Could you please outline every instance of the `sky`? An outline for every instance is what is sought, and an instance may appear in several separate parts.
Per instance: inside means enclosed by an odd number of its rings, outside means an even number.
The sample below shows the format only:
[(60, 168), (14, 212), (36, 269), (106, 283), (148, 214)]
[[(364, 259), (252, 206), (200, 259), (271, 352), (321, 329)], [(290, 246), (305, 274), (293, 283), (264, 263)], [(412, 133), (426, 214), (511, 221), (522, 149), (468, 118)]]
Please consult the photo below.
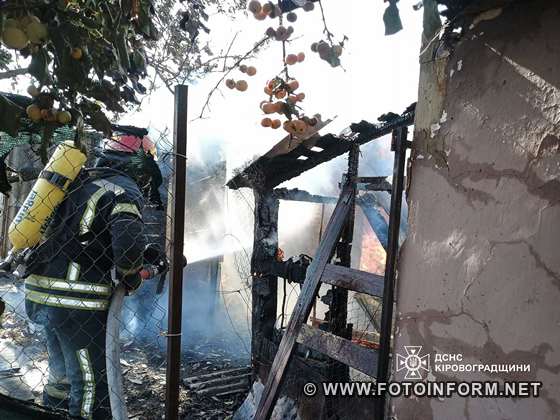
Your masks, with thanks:
[[(387, 4), (380, 0), (322, 0), (327, 24), (335, 39), (348, 38), (341, 58), (342, 67), (333, 68), (309, 49), (311, 44), (325, 38), (319, 6), (312, 12), (297, 11), (298, 20), (293, 24), (295, 31), (287, 48), (288, 53), (305, 52), (305, 61), (290, 67), (290, 74), (300, 82), (300, 91), (305, 93), (306, 97), (302, 105), (307, 115), (321, 114), (323, 119), (335, 119), (320, 132), (337, 134), (351, 124), (364, 119), (374, 123), (381, 114), (390, 111), (400, 113), (417, 98), (422, 12), (412, 10), (413, 0), (404, 0), (399, 3), (400, 13), (404, 29), (393, 36), (384, 36), (383, 13)], [(257, 67), (257, 74), (250, 78), (236, 70), (227, 77), (247, 80), (250, 86), (246, 92), (230, 91), (224, 84), (213, 96), (204, 119), (197, 119), (210, 92), (223, 74), (216, 73), (192, 83), (189, 88), (188, 112), (189, 116), (187, 153), (190, 159), (199, 161), (211, 150), (227, 161), (228, 179), (234, 169), (265, 153), (285, 136), (285, 131), (260, 127), (263, 115), (258, 105), (267, 98), (263, 91), (266, 82), (282, 70), (282, 43), (274, 41), (246, 64)], [(216, 54), (228, 48), (232, 39), (236, 36), (231, 52), (242, 55), (261, 39), (269, 26), (278, 27), (278, 20), (257, 21), (250, 13), (240, 12), (232, 18), (218, 14), (211, 14), (208, 25), (211, 31), (208, 37), (210, 47)], [(163, 86), (143, 100), (141, 109), (123, 116), (119, 123), (151, 128), (153, 136), (167, 128), (173, 133), (174, 96)], [(345, 155), (320, 166), (283, 185), (307, 190), (314, 194), (337, 195), (338, 180), (345, 168)], [(392, 158), (389, 148), (389, 137), (385, 137), (362, 147), (361, 176), (385, 176), (392, 174)], [(236, 222), (247, 218), (252, 199), (242, 192), (242, 211), (238, 212), (228, 209), (228, 224), (243, 243), (251, 243), (252, 226)], [(12, 91), (9, 80), (0, 81), (0, 89)], [(17, 91), (24, 92), (28, 83), (20, 77)], [(288, 219), (301, 218), (296, 208)], [(206, 251), (201, 248), (198, 253), (206, 255)]]
[[(394, 35), (385, 37), (382, 16), (387, 3), (377, 0), (323, 0), (327, 25), (338, 41), (345, 35), (349, 38), (341, 58), (343, 68), (333, 68), (310, 50), (311, 43), (324, 39), (321, 13), (317, 6), (313, 12), (297, 11), (298, 19), (293, 25), (295, 29), (287, 53), (305, 52), (305, 62), (290, 67), (290, 74), (300, 82), (300, 90), (306, 94), (303, 105), (306, 115), (321, 114), (323, 118), (337, 118), (321, 132), (338, 133), (350, 124), (363, 119), (374, 122), (378, 116), (387, 111), (402, 112), (408, 105), (416, 100), (419, 68), (418, 52), (420, 48), (422, 12), (413, 10), (411, 1), (406, 0), (399, 3), (404, 30)], [(263, 116), (258, 104), (267, 98), (263, 91), (266, 81), (278, 74), (282, 67), (282, 47), (280, 42), (273, 41), (268, 48), (245, 64), (257, 67), (257, 76), (249, 77), (235, 70), (228, 76), (237, 80), (243, 78), (250, 82), (247, 92), (233, 91), (222, 85), (212, 98), (204, 119), (192, 120), (188, 128), (188, 155), (194, 159), (199, 158), (206, 145), (218, 143), (222, 146), (229, 172), (256, 156), (265, 153), (285, 135), (282, 129), (276, 130), (260, 127)], [(226, 48), (235, 34), (238, 34), (231, 52), (242, 54), (249, 50), (255, 42), (261, 39), (269, 26), (278, 26), (278, 20), (256, 21), (251, 14), (241, 12), (233, 19), (219, 15), (211, 15), (209, 23), (211, 49), (216, 52)], [(160, 131), (167, 127), (173, 132), (173, 96), (164, 87), (145, 100), (141, 111), (126, 115), (121, 122), (154, 128)], [(196, 119), (210, 91), (222, 74), (212, 74), (189, 86), (189, 120)]]
[[(320, 133), (338, 133), (351, 124), (364, 119), (373, 122), (382, 114), (389, 111), (400, 113), (417, 98), (422, 12), (412, 10), (412, 1), (399, 2), (404, 29), (396, 35), (385, 36), (382, 16), (386, 5), (380, 0), (323, 0), (327, 25), (337, 40), (348, 37), (341, 60), (343, 68), (333, 68), (310, 51), (310, 45), (324, 38), (321, 14), (318, 7), (312, 12), (299, 11), (292, 42), (288, 46), (288, 53), (305, 52), (305, 62), (290, 67), (290, 74), (300, 82), (300, 90), (307, 95), (302, 105), (307, 115), (319, 113), (324, 119), (337, 118)], [(250, 83), (247, 92), (233, 91), (224, 86), (211, 98), (211, 106), (204, 118), (189, 122), (187, 149), (190, 161), (199, 159), (210, 149), (215, 151), (214, 145), (219, 145), (227, 162), (228, 178), (234, 170), (250, 160), (265, 153), (284, 137), (284, 131), (260, 127), (263, 115), (258, 105), (267, 98), (263, 91), (266, 82), (282, 70), (282, 44), (274, 41), (269, 47), (247, 63), (257, 68), (257, 75), (249, 78), (235, 70), (228, 76), (235, 79), (244, 78)], [(232, 51), (243, 54), (262, 38), (268, 26), (278, 26), (277, 20), (256, 21), (251, 14), (240, 13), (234, 20), (218, 15), (211, 16), (209, 24), (212, 50), (219, 51), (227, 47), (234, 35), (238, 34)], [(252, 198), (249, 191), (243, 189), (238, 192), (229, 192), (225, 217), (228, 235), (236, 240), (224, 241), (223, 249), (233, 249), (241, 245), (249, 250), (252, 240)], [(304, 189), (311, 193), (338, 196), (338, 182), (346, 166), (346, 155), (307, 172), (281, 186)], [(124, 122), (139, 125), (147, 125), (160, 131), (166, 127), (173, 131), (173, 97), (167, 89), (161, 89), (145, 101), (141, 112), (126, 116)], [(390, 138), (386, 137), (362, 147), (361, 176), (384, 176), (392, 174), (392, 155), (389, 150)], [(200, 113), (210, 91), (222, 74), (213, 74), (189, 86), (189, 120), (195, 119)], [(298, 236), (315, 215), (292, 205), (283, 205), (281, 221), (290, 221), (289, 228), (282, 231), (283, 240)], [(201, 258), (222, 251), (204, 246), (206, 241), (202, 238), (187, 240), (186, 251), (190, 258)]]
[[(364, 120), (375, 122), (378, 116), (389, 111), (400, 113), (417, 98), (422, 12), (411, 9), (416, 0), (401, 0), (398, 5), (404, 29), (393, 36), (384, 36), (383, 13), (387, 4), (380, 0), (322, 0), (327, 26), (337, 40), (348, 37), (341, 59), (343, 68), (333, 68), (309, 50), (311, 44), (325, 38), (320, 10), (317, 6), (313, 12), (298, 11), (291, 42), (288, 46), (288, 53), (305, 52), (307, 60), (290, 68), (290, 74), (300, 82), (300, 90), (306, 94), (303, 104), (306, 115), (321, 114), (324, 119), (337, 118), (320, 132), (337, 134), (352, 123)], [(258, 105), (266, 98), (263, 89), (266, 82), (282, 70), (282, 43), (274, 41), (246, 64), (257, 67), (257, 76), (248, 77), (235, 70), (229, 77), (236, 79), (244, 78), (250, 83), (247, 92), (233, 91), (224, 86), (212, 98), (204, 119), (189, 122), (187, 151), (189, 159), (199, 161), (210, 150), (222, 150), (222, 158), (227, 161), (228, 178), (234, 170), (248, 161), (265, 153), (284, 137), (285, 131), (260, 127), (263, 115)], [(216, 53), (227, 48), (233, 37), (237, 34), (231, 53), (243, 54), (262, 38), (267, 28), (279, 25), (277, 20), (256, 21), (251, 14), (240, 12), (233, 19), (219, 14), (211, 14), (208, 26), (211, 30), (209, 37), (210, 47)], [(222, 249), (250, 249), (252, 242), (252, 199), (248, 191), (227, 195), (227, 208), (224, 213), (217, 209), (208, 219), (225, 217), (227, 229)], [(123, 116), (119, 123), (151, 128), (153, 134), (168, 129), (172, 134), (174, 102), (172, 95), (164, 86), (145, 99), (140, 110)], [(316, 194), (337, 195), (337, 183), (345, 167), (345, 156), (322, 165), (283, 185), (305, 189)], [(392, 159), (388, 136), (362, 147), (361, 176), (384, 176), (392, 174)], [(194, 120), (200, 113), (210, 91), (222, 75), (212, 74), (189, 85), (188, 120)], [(289, 221), (289, 228), (281, 227), (282, 241), (300, 234), (313, 216), (313, 212), (303, 212), (298, 206), (282, 205), (281, 221)], [(223, 252), (204, 240), (204, 234), (197, 240), (187, 240), (185, 252), (190, 262)], [(238, 279), (222, 279), (224, 290), (239, 288)], [(232, 301), (232, 307), (241, 308), (239, 316), (244, 322), (247, 315), (242, 304)], [(13, 91), (9, 80), (0, 81), (0, 90)], [(17, 92), (24, 92), (28, 83), (21, 77)], [(206, 228), (187, 226), (187, 230)], [(245, 254), (237, 252), (234, 259)]]
[[(306, 94), (303, 105), (306, 115), (321, 114), (323, 119), (337, 118), (320, 133), (338, 133), (350, 124), (363, 119), (374, 122), (379, 115), (388, 111), (400, 113), (417, 98), (422, 11), (413, 11), (411, 0), (400, 1), (399, 6), (404, 29), (395, 35), (385, 37), (382, 16), (387, 3), (380, 0), (323, 0), (326, 22), (336, 41), (348, 37), (342, 57), (342, 67), (333, 68), (309, 49), (311, 44), (325, 38), (319, 6), (312, 12), (297, 11), (298, 19), (293, 25), (295, 29), (287, 53), (305, 52), (305, 62), (290, 67), (290, 74), (300, 82), (300, 91)], [(268, 47), (246, 63), (257, 68), (257, 76), (249, 77), (235, 70), (228, 76), (237, 79), (244, 78), (250, 83), (247, 92), (233, 91), (222, 85), (212, 98), (204, 119), (192, 120), (188, 128), (188, 153), (190, 158), (199, 159), (208, 145), (220, 145), (227, 160), (229, 173), (249, 160), (266, 152), (286, 134), (282, 129), (276, 130), (261, 127), (260, 122), (263, 117), (259, 105), (266, 97), (263, 91), (266, 82), (282, 70), (282, 42), (273, 41)], [(232, 18), (215, 13), (211, 15), (207, 26), (212, 30), (207, 39), (212, 50), (217, 53), (227, 48), (233, 37), (237, 34), (231, 53), (244, 54), (262, 37), (269, 26), (277, 27), (278, 20), (257, 21), (249, 12), (239, 12)], [(173, 122), (173, 96), (165, 87), (161, 87), (144, 99), (141, 109), (123, 116), (119, 123), (151, 128), (154, 133), (168, 128), (172, 134)], [(195, 119), (200, 113), (210, 91), (222, 75), (217, 72), (192, 83), (189, 90), (189, 120)], [(24, 93), (28, 83), (21, 76), (15, 92)], [(10, 80), (1, 80), (0, 90), (13, 91)], [(388, 141), (380, 142), (388, 150)]]

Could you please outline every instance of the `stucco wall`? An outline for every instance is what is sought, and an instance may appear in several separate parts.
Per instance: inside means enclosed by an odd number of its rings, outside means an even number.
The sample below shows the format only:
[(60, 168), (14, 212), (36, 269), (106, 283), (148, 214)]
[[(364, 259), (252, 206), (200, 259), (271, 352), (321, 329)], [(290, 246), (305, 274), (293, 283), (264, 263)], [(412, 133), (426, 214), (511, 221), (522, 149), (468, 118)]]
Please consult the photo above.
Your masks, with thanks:
[[(429, 380), (536, 380), (544, 382), (540, 398), (514, 399), (455, 398), (451, 399), (393, 399), (390, 406), (397, 419), (560, 419), (560, 51), (560, 4), (551, 0), (519, 3), (505, 9), (494, 19), (481, 22), (469, 31), (448, 59), (425, 64), (422, 69), (412, 165), (409, 192), (409, 234), (400, 254), (396, 311), (395, 352), (403, 354), (404, 345), (423, 345), (422, 352), (431, 356), (432, 372), (427, 376)], [(465, 364), (530, 364), (530, 372), (441, 373), (433, 370), (435, 356), (439, 353), (463, 354)], [(395, 372), (395, 378), (402, 379), (402, 372)]]

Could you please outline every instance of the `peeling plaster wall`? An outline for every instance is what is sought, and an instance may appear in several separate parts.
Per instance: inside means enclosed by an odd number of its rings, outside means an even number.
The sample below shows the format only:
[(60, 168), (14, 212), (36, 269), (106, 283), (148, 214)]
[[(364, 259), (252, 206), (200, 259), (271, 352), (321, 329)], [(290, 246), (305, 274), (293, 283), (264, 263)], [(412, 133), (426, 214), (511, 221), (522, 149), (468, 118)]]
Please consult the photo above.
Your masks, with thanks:
[[(453, 398), (449, 399), (393, 399), (390, 404), (393, 415), (399, 419), (560, 419), (560, 28), (560, 4), (551, 0), (515, 3), (493, 19), (481, 22), (467, 32), (450, 57), (422, 65), (409, 198), (409, 235), (400, 253), (394, 352), (404, 354), (404, 345), (422, 345), (422, 353), (431, 354), (432, 369), (436, 353), (463, 354), (465, 364), (530, 364), (531, 372), (483, 373), (431, 372), (429, 380), (538, 380), (544, 383), (540, 398), (516, 399)], [(394, 372), (395, 379), (402, 379), (402, 372)]]

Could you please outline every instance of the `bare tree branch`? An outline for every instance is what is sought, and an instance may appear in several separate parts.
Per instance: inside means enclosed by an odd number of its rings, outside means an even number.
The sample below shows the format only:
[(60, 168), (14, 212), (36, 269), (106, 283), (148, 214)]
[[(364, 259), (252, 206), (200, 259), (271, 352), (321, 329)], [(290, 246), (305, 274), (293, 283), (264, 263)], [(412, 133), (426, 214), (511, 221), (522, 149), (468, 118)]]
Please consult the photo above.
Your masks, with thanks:
[(236, 39), (239, 33), (240, 32), (236, 32), (236, 33), (232, 39), (232, 40), (229, 45), (224, 57), (223, 70), (224, 71), (226, 71), (226, 68), (227, 58)]
[(332, 31), (331, 33), (329, 29), (328, 29), (324, 12), (324, 9), (321, 0), (318, 1), (320, 7), (322, 18), (324, 26), (324, 33), (327, 35), (331, 48), (334, 44), (332, 39), (333, 37)]
[(209, 104), (212, 96), (218, 89), (221, 84), (229, 74), (233, 70), (238, 67), (241, 63), (249, 57), (257, 50), (268, 41), (271, 39), (267, 36), (266, 36), (254, 45), (255, 46), (238, 59), (232, 66), (227, 69), (219, 80), (209, 93), (205, 103), (198, 117), (193, 120), (202, 119), (204, 116), (204, 112), (209, 108)]

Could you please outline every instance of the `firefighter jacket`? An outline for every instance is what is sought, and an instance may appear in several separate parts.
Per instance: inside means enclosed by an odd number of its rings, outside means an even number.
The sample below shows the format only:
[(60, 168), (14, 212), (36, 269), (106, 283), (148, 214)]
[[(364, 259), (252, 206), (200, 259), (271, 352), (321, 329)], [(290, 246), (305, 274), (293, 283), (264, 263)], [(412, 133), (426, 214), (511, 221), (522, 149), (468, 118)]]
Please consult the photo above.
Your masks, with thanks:
[(100, 171), (101, 175), (81, 176), (73, 185), (63, 202), (55, 211), (44, 240), (37, 248), (29, 266), (25, 283), (27, 315), (35, 322), (46, 323), (67, 318), (69, 311), (83, 315), (102, 312), (108, 310), (113, 284), (111, 272), (114, 267), (118, 278), (138, 272), (142, 265), (142, 256), (145, 245), (144, 228), (142, 220), (143, 197), (136, 183), (124, 173), (113, 171)]

